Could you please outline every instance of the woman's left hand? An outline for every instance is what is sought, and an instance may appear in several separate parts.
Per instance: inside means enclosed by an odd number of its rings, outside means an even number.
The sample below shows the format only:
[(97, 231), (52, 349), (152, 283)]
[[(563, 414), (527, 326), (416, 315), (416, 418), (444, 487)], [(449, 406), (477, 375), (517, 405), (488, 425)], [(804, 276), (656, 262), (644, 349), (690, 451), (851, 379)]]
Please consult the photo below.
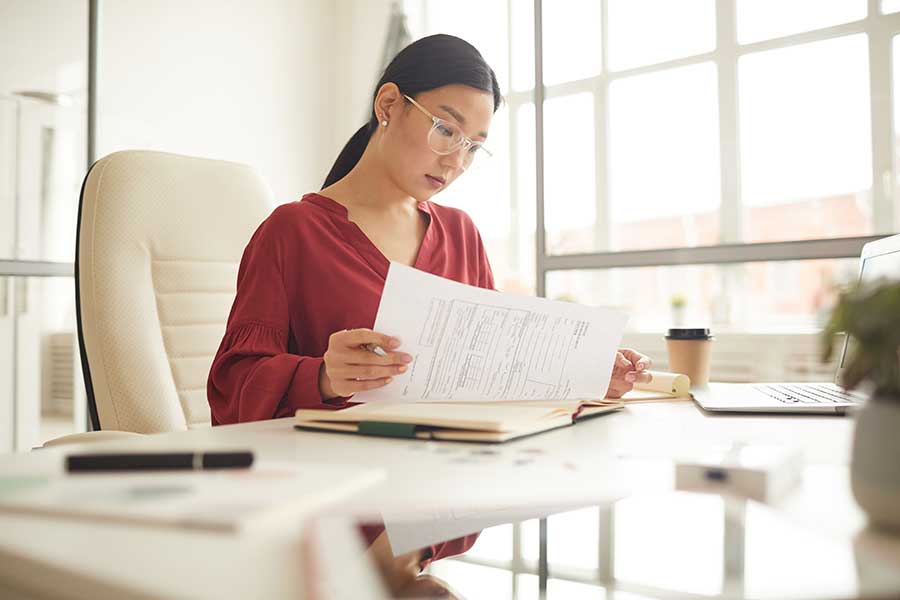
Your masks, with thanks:
[(648, 357), (631, 349), (624, 348), (617, 351), (610, 382), (606, 397), (611, 398), (619, 398), (632, 389), (635, 383), (647, 383), (651, 381), (652, 377), (648, 370), (652, 365), (652, 360)]

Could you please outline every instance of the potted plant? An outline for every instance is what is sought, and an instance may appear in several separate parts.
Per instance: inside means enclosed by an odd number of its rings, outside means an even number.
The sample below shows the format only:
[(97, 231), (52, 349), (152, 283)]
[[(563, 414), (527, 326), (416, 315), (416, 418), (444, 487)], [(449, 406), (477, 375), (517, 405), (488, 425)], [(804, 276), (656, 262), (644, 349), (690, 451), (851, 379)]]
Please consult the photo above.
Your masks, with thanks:
[(687, 301), (685, 296), (679, 293), (671, 295), (670, 303), (672, 318), (672, 324), (677, 327), (682, 326), (684, 322), (684, 318)]
[(872, 525), (900, 531), (900, 353), (900, 282), (888, 282), (883, 280), (868, 286), (856, 286), (842, 293), (823, 332), (824, 359), (829, 360), (836, 352), (835, 335), (844, 331), (851, 339), (843, 364), (842, 383), (847, 388), (863, 387), (869, 397), (857, 413), (851, 460), (851, 486), (855, 499), (867, 514)]

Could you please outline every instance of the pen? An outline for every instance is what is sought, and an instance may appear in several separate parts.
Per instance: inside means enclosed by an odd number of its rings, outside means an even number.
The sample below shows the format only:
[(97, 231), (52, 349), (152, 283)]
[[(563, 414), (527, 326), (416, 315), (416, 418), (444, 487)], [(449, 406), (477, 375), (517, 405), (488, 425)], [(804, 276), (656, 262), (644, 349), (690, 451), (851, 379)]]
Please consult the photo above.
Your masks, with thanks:
[(122, 471), (175, 470), (197, 470), (242, 468), (251, 466), (254, 458), (251, 451), (236, 451), (234, 452), (194, 452), (172, 453), (123, 453), (119, 454), (107, 453), (70, 455), (66, 457), (66, 471), (71, 472)]
[(374, 353), (379, 356), (383, 357), (387, 356), (387, 352), (377, 344), (369, 343), (368, 344), (364, 344), (364, 348), (369, 351)]

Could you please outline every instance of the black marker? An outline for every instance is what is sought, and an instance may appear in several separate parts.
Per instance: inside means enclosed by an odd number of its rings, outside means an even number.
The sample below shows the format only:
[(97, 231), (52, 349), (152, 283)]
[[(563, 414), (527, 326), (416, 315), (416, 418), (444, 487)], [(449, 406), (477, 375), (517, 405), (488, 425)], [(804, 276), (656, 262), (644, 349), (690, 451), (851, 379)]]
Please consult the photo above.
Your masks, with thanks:
[(66, 471), (71, 472), (183, 470), (198, 470), (244, 468), (252, 465), (254, 457), (251, 451), (237, 451), (235, 452), (196, 452), (174, 453), (106, 453), (72, 455), (66, 456)]

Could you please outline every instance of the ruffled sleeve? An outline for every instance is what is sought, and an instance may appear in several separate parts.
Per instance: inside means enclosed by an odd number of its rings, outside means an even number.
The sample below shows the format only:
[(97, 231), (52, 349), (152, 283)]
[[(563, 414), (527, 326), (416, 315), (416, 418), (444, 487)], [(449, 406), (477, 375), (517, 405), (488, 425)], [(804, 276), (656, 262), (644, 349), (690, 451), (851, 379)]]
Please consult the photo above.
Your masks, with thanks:
[(245, 250), (238, 275), (236, 295), (224, 336), (210, 370), (207, 387), (208, 400), (214, 425), (269, 419), (292, 415), (297, 408), (339, 408), (347, 405), (344, 397), (324, 402), (318, 387), (319, 371), (323, 362), (323, 357), (301, 356), (289, 353), (290, 317), (282, 269), (285, 250), (269, 218), (259, 227)]

